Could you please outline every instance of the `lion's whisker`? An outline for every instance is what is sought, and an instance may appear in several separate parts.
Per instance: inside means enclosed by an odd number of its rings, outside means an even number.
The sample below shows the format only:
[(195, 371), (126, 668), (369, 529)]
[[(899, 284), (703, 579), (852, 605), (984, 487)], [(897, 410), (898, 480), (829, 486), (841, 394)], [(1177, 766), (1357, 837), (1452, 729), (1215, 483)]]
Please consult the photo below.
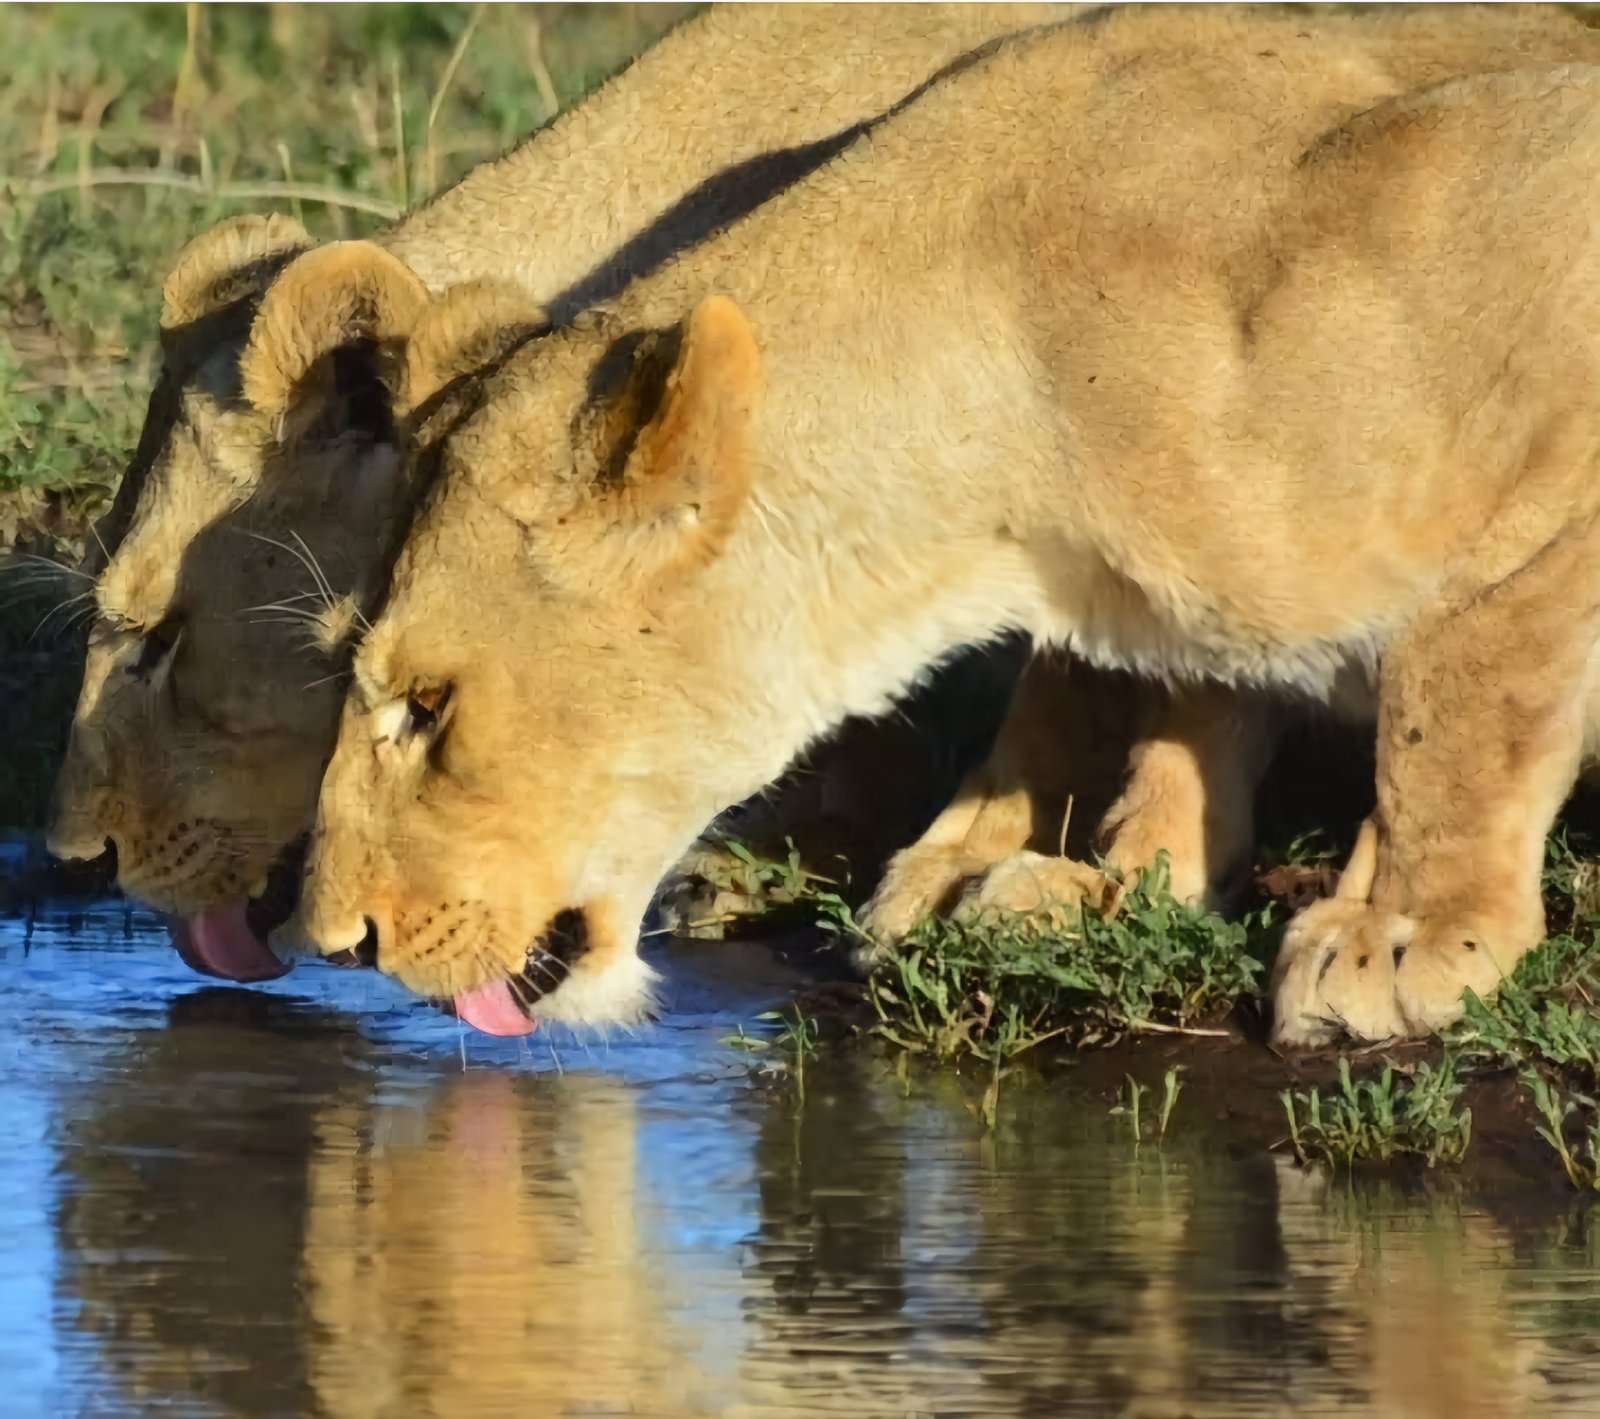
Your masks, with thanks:
[(293, 534), (299, 547), (264, 534), (246, 529), (238, 529), (243, 535), (276, 547), (294, 556), (312, 578), (316, 590), (306, 595), (320, 597), (327, 608), (332, 608), (339, 600), (315, 559), (298, 533)]
[(63, 631), (72, 625), (72, 607), (84, 605), (93, 595), (92, 588), (65, 599), (50, 609), (36, 625), (29, 639), (38, 638), (53, 619), (64, 612), (68, 613), (63, 625)]
[(323, 571), (299, 532), (295, 531), (292, 535), (294, 540), (299, 546), (303, 554), (302, 560), (311, 571), (314, 578), (323, 592), (330, 607), (336, 605), (340, 599), (333, 591), (330, 580)]

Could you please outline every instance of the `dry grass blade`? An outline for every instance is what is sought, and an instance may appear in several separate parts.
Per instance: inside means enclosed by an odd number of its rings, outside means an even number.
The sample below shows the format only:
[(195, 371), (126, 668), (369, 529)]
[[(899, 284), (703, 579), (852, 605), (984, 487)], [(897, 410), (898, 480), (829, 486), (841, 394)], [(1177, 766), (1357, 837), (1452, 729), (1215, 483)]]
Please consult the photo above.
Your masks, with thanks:
[(137, 186), (173, 189), (221, 201), (244, 203), (259, 201), (303, 201), (367, 213), (390, 221), (399, 218), (405, 207), (323, 184), (262, 181), (253, 182), (215, 183), (172, 170), (156, 168), (140, 169), (95, 168), (71, 177), (29, 178), (0, 174), (0, 192), (12, 197), (35, 198), (59, 192), (100, 187)]
[(424, 135), (427, 190), (430, 195), (437, 190), (438, 182), (435, 141), (435, 128), (447, 94), (483, 15), (484, 8), (481, 4), (475, 7), (448, 60), (429, 107)]

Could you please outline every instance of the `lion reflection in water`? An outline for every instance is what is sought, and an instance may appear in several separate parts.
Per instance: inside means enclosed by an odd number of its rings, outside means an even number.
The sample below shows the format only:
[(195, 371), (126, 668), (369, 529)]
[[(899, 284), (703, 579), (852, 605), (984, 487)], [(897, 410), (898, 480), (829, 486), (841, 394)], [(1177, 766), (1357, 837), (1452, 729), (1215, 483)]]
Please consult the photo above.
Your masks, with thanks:
[(1564, 1236), (1531, 1244), (1465, 1205), (1448, 1181), (1420, 1195), (1345, 1189), (1265, 1156), (1228, 1160), (1178, 1141), (1136, 1154), (1052, 1094), (1017, 1091), (994, 1134), (981, 1135), (956, 1097), (907, 1104), (886, 1075), (850, 1067), (815, 1080), (804, 1103), (784, 1088), (742, 1088), (709, 1125), (690, 1105), (606, 1075), (467, 1073), (404, 1093), (359, 1057), (330, 1079), (325, 1053), (285, 1042), (271, 1114), (225, 1116), (193, 1108), (193, 1061), (169, 1070), (140, 1056), (143, 1099), (90, 1098), (65, 1159), (57, 1306), (90, 1341), (98, 1410), (200, 1401), (227, 1410), (349, 1416), (629, 1413), (673, 1416), (936, 1412), (1239, 1416), (1295, 1410), (1428, 1419), (1597, 1410), (1581, 1339), (1593, 1326), (1571, 1282), (1594, 1274), (1592, 1244)]

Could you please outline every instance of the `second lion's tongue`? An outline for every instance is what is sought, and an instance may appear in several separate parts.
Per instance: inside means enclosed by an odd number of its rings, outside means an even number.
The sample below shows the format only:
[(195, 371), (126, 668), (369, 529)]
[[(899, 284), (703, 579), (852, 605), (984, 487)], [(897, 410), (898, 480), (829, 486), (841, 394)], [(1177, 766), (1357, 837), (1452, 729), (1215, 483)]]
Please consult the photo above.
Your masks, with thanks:
[(193, 916), (169, 922), (169, 934), (183, 961), (199, 973), (236, 982), (252, 982), (273, 979), (286, 974), (290, 969), (252, 929), (246, 917), (246, 906), (243, 902), (212, 908)]
[(458, 995), (454, 998), (455, 1011), (460, 1019), (482, 1032), (497, 1036), (524, 1036), (535, 1029), (535, 1023), (516, 1003), (508, 983), (497, 981)]

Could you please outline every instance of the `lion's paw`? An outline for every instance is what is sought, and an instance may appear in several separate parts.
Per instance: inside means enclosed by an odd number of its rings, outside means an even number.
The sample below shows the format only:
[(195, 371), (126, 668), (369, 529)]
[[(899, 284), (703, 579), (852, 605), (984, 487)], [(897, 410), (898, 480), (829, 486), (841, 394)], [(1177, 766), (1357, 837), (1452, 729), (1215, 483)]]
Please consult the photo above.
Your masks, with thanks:
[(1482, 925), (1465, 919), (1420, 919), (1378, 910), (1363, 902), (1336, 899), (1319, 902), (1301, 912), (1289, 925), (1274, 973), (1274, 1042), (1293, 1045), (1316, 1045), (1343, 1033), (1361, 1041), (1418, 1036), (1434, 1032), (1462, 1018), (1464, 991), (1492, 996), (1520, 952), (1495, 949)]
[(1083, 903), (1102, 904), (1109, 882), (1100, 870), (1075, 860), (1022, 850), (999, 862), (967, 890), (955, 911), (957, 921), (975, 921), (992, 914), (1026, 915), (1058, 923), (1068, 916), (1075, 916)]
[(746, 889), (747, 865), (720, 842), (702, 839), (678, 862), (662, 888), (655, 903), (662, 929), (670, 935), (691, 939), (722, 939), (740, 919), (757, 917), (768, 904), (757, 894)]
[(862, 914), (862, 924), (871, 941), (855, 951), (855, 964), (865, 974), (891, 956), (896, 943), (904, 939), (921, 919), (954, 904), (964, 883), (983, 872), (987, 864), (956, 847), (915, 844), (895, 854)]

